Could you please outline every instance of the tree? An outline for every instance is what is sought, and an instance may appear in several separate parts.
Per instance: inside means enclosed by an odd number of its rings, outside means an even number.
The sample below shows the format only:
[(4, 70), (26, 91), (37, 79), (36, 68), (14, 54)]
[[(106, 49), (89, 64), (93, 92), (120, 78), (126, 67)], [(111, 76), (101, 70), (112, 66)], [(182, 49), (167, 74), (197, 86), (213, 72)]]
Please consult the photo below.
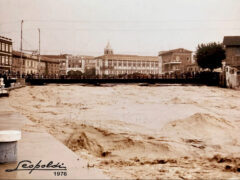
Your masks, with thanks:
[(223, 49), (222, 44), (213, 42), (214, 43), (202, 44), (198, 45), (197, 50), (196, 56), (197, 58), (197, 62), (200, 67), (204, 69), (208, 68), (209, 69), (212, 71), (216, 68), (217, 68), (221, 67), (222, 63), (222, 60), (226, 58), (225, 54), (225, 50)]
[(96, 74), (95, 70), (96, 71), (94, 67), (89, 69), (87, 68), (86, 67), (85, 71), (84, 75), (87, 77), (94, 77)]
[(82, 74), (82, 72), (78, 70), (76, 71), (71, 70), (69, 71), (68, 71), (67, 75), (69, 76), (67, 77), (74, 78), (80, 78)]

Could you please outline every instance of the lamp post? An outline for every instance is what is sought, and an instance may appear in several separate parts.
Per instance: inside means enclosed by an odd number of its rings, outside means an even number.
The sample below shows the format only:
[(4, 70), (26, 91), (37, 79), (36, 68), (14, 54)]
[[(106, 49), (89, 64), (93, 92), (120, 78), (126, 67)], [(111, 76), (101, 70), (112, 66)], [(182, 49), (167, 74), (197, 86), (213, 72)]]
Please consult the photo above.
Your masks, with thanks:
[(38, 73), (40, 77), (40, 69), (41, 71), (40, 62), (40, 28), (38, 28), (39, 36), (39, 44), (38, 57)]
[(21, 24), (21, 36), (20, 49), (21, 54), (20, 57), (20, 78), (22, 78), (22, 69), (23, 61), (22, 54), (23, 46), (22, 48), (22, 43), (23, 31), (22, 33), (23, 26), (23, 22), (24, 22), (22, 19)]

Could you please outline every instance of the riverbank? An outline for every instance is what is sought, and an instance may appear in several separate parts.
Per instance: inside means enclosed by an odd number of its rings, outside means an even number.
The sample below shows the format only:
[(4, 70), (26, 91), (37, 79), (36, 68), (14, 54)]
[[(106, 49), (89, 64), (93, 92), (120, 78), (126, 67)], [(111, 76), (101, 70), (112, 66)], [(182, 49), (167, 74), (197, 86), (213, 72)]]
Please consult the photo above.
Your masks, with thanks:
[(11, 106), (31, 120), (37, 128), (43, 128), (81, 157), (87, 160), (90, 166), (102, 169), (104, 173), (113, 178), (135, 179), (140, 178), (161, 178), (165, 179), (186, 178), (190, 179), (205, 178), (226, 178), (239, 177), (240, 127), (240, 100), (240, 96), (238, 91), (213, 87), (199, 86), (155, 86), (119, 85), (108, 87), (99, 87), (75, 85), (69, 85), (29, 86), (12, 92), (9, 99)]
[[(0, 164), (0, 179), (39, 179), (41, 176), (41, 179), (94, 179), (96, 178), (101, 179), (105, 179), (109, 177), (103, 175), (98, 169), (88, 167), (88, 162), (80, 158), (65, 146), (48, 133), (42, 128), (37, 127), (32, 121), (30, 121), (24, 116), (18, 113), (16, 110), (9, 106), (9, 98), (1, 98), (0, 101), (0, 130), (21, 130), (22, 134), (22, 139), (18, 143), (18, 158), (16, 163), (12, 163)], [(15, 169), (21, 161), (31, 161), (31, 163), (24, 162), (29, 165), (32, 164), (37, 164), (40, 160), (42, 165), (47, 164), (52, 161), (56, 164), (58, 163), (64, 163), (66, 170), (61, 171), (52, 169), (53, 170), (39, 170), (37, 169), (30, 173), (29, 174), (30, 170), (19, 170), (10, 172), (6, 172), (7, 169)], [(20, 165), (18, 169), (22, 169)]]

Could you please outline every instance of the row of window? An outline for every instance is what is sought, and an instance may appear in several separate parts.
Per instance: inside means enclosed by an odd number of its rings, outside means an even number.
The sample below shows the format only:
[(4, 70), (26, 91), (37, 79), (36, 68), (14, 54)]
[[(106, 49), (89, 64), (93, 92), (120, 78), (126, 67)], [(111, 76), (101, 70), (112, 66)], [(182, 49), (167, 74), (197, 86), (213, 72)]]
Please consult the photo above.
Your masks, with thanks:
[[(111, 66), (118, 66), (123, 67), (121, 66), (125, 67), (130, 66), (137, 67), (135, 66), (140, 67), (158, 67), (159, 65), (159, 63), (157, 62), (144, 62), (128, 61), (116, 61), (108, 60), (108, 65)], [(99, 66), (99, 61), (97, 61), (97, 65)]]
[(69, 68), (82, 68), (82, 64), (69, 64)]
[(180, 70), (180, 66), (178, 65), (174, 65), (172, 66), (164, 66), (165, 71), (176, 70)]
[[(158, 74), (158, 71), (150, 70), (140, 70), (138, 71), (134, 70), (136, 71), (132, 70), (118, 70), (114, 71), (110, 70), (109, 73), (109, 74), (113, 75), (124, 74), (131, 74), (135, 73), (150, 74)], [(97, 71), (97, 74), (100, 74), (100, 71)]]
[(10, 56), (0, 56), (0, 64), (5, 65), (11, 65), (12, 63), (12, 57)]
[(7, 52), (13, 53), (12, 52), (12, 45), (7, 44), (2, 42), (0, 42), (0, 51)]
[(25, 61), (26, 63), (26, 67), (32, 67), (37, 68), (38, 66), (38, 62), (36, 61), (27, 60)]

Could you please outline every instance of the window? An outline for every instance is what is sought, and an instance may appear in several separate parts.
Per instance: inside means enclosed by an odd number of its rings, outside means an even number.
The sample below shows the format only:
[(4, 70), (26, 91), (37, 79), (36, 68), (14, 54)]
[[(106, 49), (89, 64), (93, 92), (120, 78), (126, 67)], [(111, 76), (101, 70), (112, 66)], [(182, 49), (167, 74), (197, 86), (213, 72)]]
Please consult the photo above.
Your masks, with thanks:
[(240, 55), (240, 48), (237, 48), (235, 49), (236, 55)]
[(2, 64), (5, 64), (5, 56), (2, 56)]
[(150, 65), (148, 61), (146, 64), (146, 67), (150, 67), (148, 66)]
[(140, 67), (141, 65), (140, 61), (139, 63), (138, 61), (137, 66)]
[(6, 51), (9, 52), (9, 47), (7, 43), (6, 46)]
[(126, 61), (125, 63), (124, 61), (123, 66), (126, 67), (127, 65)]
[(180, 57), (178, 56), (176, 56), (176, 61), (179, 62), (180, 61)]
[(9, 50), (11, 54), (12, 52), (12, 45), (9, 45)]
[(118, 62), (118, 66), (122, 67), (120, 66), (122, 66), (122, 62), (120, 61)]
[(112, 66), (112, 60), (108, 60), (109, 67), (110, 66)]
[(128, 66), (132, 66), (132, 62), (130, 60), (128, 63)]
[(2, 43), (2, 51), (5, 51), (5, 45), (6, 44)]
[(6, 64), (9, 64), (9, 60), (7, 55), (6, 58)]
[(145, 67), (145, 62), (144, 63), (143, 61), (142, 66)]
[(115, 65), (113, 66), (117, 66), (117, 62), (115, 60), (113, 64)]

